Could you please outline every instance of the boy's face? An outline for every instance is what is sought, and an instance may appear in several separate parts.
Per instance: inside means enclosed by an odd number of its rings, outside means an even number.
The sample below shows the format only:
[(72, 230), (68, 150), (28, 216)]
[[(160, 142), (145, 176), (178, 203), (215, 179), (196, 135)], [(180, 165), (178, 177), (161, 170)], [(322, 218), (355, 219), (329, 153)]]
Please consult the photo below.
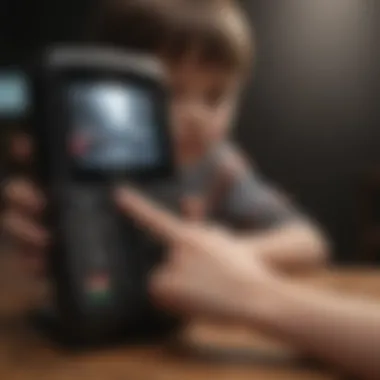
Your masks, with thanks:
[(170, 85), (172, 92), (172, 120), (173, 136), (176, 149), (180, 154), (199, 155), (203, 153), (213, 145), (224, 138), (228, 132), (234, 115), (239, 93), (239, 82), (236, 76), (227, 70), (211, 66), (206, 66), (189, 60), (175, 65), (168, 65)]

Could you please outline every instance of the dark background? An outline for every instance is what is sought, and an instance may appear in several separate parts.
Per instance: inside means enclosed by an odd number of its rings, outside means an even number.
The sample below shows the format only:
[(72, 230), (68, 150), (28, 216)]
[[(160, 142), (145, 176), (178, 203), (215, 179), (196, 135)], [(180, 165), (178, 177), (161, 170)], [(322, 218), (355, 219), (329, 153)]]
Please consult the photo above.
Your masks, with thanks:
[[(380, 142), (379, 117), (376, 101), (378, 90), (378, 50), (377, 43), (378, 27), (376, 21), (380, 21), (380, 14), (376, 0), (244, 0), (245, 4), (256, 28), (258, 45), (256, 67), (242, 109), (242, 114), (237, 131), (237, 138), (266, 175), (278, 183), (324, 226), (336, 244), (336, 258), (343, 262), (350, 262), (361, 257), (358, 243), (358, 210), (360, 199), (358, 192), (361, 179), (368, 170), (376, 165), (380, 157), (378, 146)], [(0, 47), (3, 61), (28, 59), (36, 49), (50, 42), (76, 40), (82, 33), (85, 25), (84, 20), (95, 0), (2, 0), (0, 4)]]

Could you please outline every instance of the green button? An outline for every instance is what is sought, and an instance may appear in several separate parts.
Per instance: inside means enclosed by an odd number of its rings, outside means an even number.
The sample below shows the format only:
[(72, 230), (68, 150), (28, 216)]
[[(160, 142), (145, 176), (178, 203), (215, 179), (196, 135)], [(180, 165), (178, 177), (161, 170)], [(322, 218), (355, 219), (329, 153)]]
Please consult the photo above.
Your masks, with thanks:
[(89, 279), (89, 280), (86, 287), (87, 293), (91, 300), (97, 302), (102, 302), (108, 298), (109, 298), (110, 292), (109, 283), (109, 279), (105, 276), (100, 275), (96, 275)]

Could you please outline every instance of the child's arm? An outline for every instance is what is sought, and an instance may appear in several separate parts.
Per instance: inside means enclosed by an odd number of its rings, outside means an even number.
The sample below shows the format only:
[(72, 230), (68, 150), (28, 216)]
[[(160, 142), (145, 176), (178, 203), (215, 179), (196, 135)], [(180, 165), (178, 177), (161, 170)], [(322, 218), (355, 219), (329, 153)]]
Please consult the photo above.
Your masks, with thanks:
[(331, 292), (313, 289), (301, 283), (293, 282), (268, 270), (260, 261), (251, 257), (235, 238), (228, 233), (201, 224), (187, 223), (161, 208), (132, 190), (126, 189), (117, 192), (117, 201), (122, 210), (148, 231), (165, 243), (177, 247), (157, 269), (150, 278), (150, 292), (160, 304), (187, 315), (216, 316), (254, 326), (285, 340), (292, 345), (349, 373), (368, 379), (380, 379), (380, 309), (376, 302), (350, 298)]
[(230, 150), (224, 154), (220, 167), (222, 175), (218, 177), (224, 180), (229, 177), (229, 186), (222, 207), (232, 220), (242, 220), (245, 225), (252, 226), (252, 232), (245, 233), (241, 238), (243, 243), (251, 247), (253, 252), (261, 256), (272, 265), (286, 270), (303, 269), (316, 266), (325, 263), (328, 253), (328, 246), (325, 239), (317, 226), (305, 216), (279, 192), (269, 185), (257, 174), (251, 170), (237, 152)]

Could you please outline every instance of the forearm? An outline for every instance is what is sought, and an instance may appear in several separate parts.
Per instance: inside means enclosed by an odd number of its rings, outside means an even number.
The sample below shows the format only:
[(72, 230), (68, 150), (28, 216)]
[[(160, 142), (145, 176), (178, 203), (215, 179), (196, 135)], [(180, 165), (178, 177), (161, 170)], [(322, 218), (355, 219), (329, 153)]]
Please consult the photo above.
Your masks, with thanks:
[[(368, 300), (352, 299), (326, 292), (319, 291), (281, 280), (269, 280), (262, 286), (257, 287), (257, 284), (245, 285), (246, 290), (241, 292), (241, 316), (245, 317), (248, 322), (259, 326), (270, 333), (283, 339), (302, 350), (311, 355), (352, 374), (371, 379), (380, 379), (380, 362), (378, 358), (380, 350), (380, 306)], [(251, 293), (251, 298), (246, 296)], [(258, 291), (254, 291), (255, 286)]]
[(325, 264), (329, 253), (328, 245), (322, 234), (318, 230), (311, 225), (304, 223), (290, 224), (285, 226), (271, 230), (259, 233), (254, 233), (244, 237), (244, 244), (248, 245), (254, 253), (260, 255), (264, 261), (273, 267), (284, 270), (288, 270), (313, 268)]

